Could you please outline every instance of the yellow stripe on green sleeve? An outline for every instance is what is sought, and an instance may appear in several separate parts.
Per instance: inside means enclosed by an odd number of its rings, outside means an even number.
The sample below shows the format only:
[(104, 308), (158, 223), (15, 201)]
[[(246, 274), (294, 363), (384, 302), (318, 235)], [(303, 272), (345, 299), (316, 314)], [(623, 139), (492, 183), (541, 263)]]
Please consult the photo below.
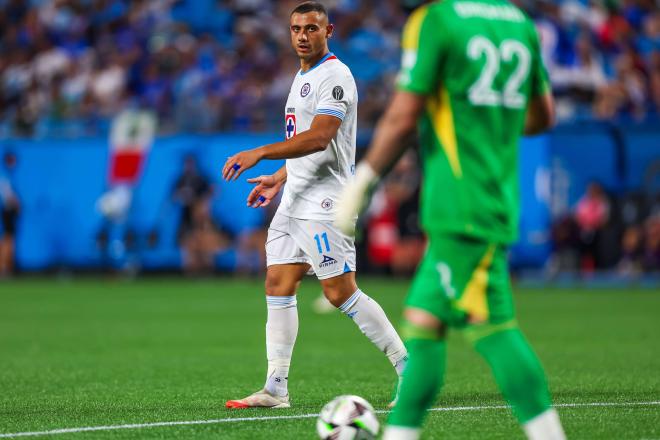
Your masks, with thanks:
[(402, 48), (404, 51), (409, 50), (417, 50), (419, 46), (419, 41), (422, 25), (428, 13), (428, 6), (424, 6), (415, 10), (408, 19), (403, 31)]

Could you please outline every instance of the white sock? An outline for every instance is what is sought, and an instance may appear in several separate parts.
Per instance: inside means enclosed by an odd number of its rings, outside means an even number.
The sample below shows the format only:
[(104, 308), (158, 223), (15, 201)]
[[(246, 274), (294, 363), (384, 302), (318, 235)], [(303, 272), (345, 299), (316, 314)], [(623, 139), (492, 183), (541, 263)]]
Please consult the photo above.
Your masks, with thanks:
[(557, 413), (555, 409), (548, 409), (525, 423), (524, 422), (523, 428), (529, 440), (565, 440), (566, 437), (561, 424)]
[(264, 388), (270, 393), (277, 396), (284, 396), (288, 394), (288, 374), (293, 350), (298, 330), (298, 324), (297, 301), (295, 296), (266, 296), (267, 306), (266, 343), (268, 366), (267, 380)]
[(377, 302), (358, 289), (339, 309), (356, 323), (362, 332), (375, 345), (387, 356), (399, 375), (401, 375), (405, 366), (407, 359), (407, 352), (405, 346), (385, 314), (383, 310)]
[(383, 440), (415, 440), (419, 439), (421, 432), (420, 428), (407, 427), (401, 426), (395, 426), (387, 425), (384, 431)]

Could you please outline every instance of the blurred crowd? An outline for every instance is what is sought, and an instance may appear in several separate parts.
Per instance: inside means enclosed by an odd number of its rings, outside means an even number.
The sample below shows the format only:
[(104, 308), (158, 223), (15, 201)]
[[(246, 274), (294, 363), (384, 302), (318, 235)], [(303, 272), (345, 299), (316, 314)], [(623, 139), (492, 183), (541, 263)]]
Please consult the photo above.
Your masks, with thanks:
[(558, 114), (560, 118), (595, 118), (606, 119), (618, 117), (637, 119), (648, 117), (657, 118), (660, 107), (660, 11), (657, 0), (566, 0), (561, 2), (539, 1), (529, 1), (528, 9), (535, 19), (542, 43), (543, 55), (558, 103)]
[[(158, 114), (160, 132), (211, 132), (225, 130), (261, 131), (281, 129), (283, 105), (299, 63), (289, 45), (288, 16), (298, 1), (240, 0), (135, 0), (0, 0), (0, 136), (75, 136), (103, 133), (109, 125), (111, 117), (126, 107), (150, 108)], [(396, 0), (382, 2), (366, 1), (328, 1), (337, 30), (330, 45), (338, 57), (352, 66), (361, 94), (360, 119), (373, 123), (383, 105), (387, 91), (383, 84), (390, 83), (397, 70), (399, 31), (406, 18)]]
[(218, 196), (219, 191), (208, 177), (203, 174), (199, 168), (197, 158), (191, 154), (184, 159), (182, 170), (173, 187), (170, 200), (180, 207), (180, 219), (177, 232), (177, 242), (182, 254), (181, 266), (184, 272), (191, 275), (201, 275), (213, 273), (222, 264), (221, 260), (231, 254), (233, 262), (231, 270), (240, 273), (255, 273), (265, 270), (266, 258), (265, 251), (266, 229), (274, 213), (275, 205), (266, 211), (263, 224), (255, 228), (247, 228), (235, 234), (212, 214), (213, 197)]
[(592, 182), (569, 214), (560, 217), (553, 226), (552, 237), (554, 248), (553, 256), (549, 263), (549, 268), (553, 274), (565, 271), (587, 273), (606, 270), (615, 270), (620, 276), (633, 277), (646, 273), (660, 273), (660, 195), (641, 192), (634, 192), (618, 196), (611, 195), (597, 182)]
[[(299, 2), (292, 0), (0, 0), (0, 136), (76, 136), (106, 133), (111, 117), (126, 107), (150, 108), (158, 114), (160, 132), (210, 132), (224, 130), (272, 131), (281, 129), (282, 107), (299, 64), (290, 48), (287, 22), (290, 10)], [(543, 53), (559, 101), (560, 117), (655, 117), (660, 103), (660, 14), (654, 0), (604, 0), (518, 1), (537, 22), (542, 41)], [(382, 110), (398, 68), (400, 30), (407, 17), (398, 0), (326, 0), (337, 30), (330, 44), (334, 53), (351, 67), (358, 84), (361, 105), (359, 111), (360, 132), (366, 137)]]

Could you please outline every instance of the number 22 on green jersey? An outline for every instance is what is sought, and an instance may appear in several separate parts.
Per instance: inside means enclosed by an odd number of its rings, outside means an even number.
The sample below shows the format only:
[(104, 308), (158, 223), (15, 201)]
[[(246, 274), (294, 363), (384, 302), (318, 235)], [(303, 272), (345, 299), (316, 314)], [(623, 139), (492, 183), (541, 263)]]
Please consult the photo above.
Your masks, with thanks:
[[(474, 84), (470, 87), (468, 96), (471, 103), (478, 106), (502, 106), (510, 108), (519, 109), (526, 107), (526, 96), (520, 92), (520, 87), (527, 78), (529, 74), (531, 56), (528, 49), (518, 41), (510, 39), (502, 41), (498, 47), (486, 37), (478, 35), (469, 40), (467, 47), (467, 54), (470, 59), (478, 61), (485, 57), (485, 62), (480, 75)], [(500, 70), (501, 62), (517, 62), (517, 65), (506, 82), (502, 91), (494, 90), (493, 85), (494, 81)]]

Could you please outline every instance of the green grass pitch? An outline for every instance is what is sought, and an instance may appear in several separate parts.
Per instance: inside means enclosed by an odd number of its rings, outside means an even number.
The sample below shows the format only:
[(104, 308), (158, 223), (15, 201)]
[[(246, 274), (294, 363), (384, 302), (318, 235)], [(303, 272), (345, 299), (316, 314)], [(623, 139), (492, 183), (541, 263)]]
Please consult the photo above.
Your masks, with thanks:
[[(261, 280), (150, 278), (132, 282), (100, 278), (65, 280), (38, 278), (0, 282), (0, 434), (71, 428), (162, 422), (212, 420), (239, 417), (279, 417), (275, 419), (81, 432), (45, 436), (39, 438), (104, 439), (206, 438), (241, 439), (315, 439), (315, 418), (278, 418), (318, 413), (323, 404), (339, 394), (355, 394), (365, 397), (378, 409), (386, 407), (396, 377), (386, 359), (362, 336), (352, 322), (337, 312), (325, 316), (312, 313), (310, 304), (319, 292), (318, 283), (310, 277), (303, 283), (299, 297), (300, 330), (290, 375), (291, 410), (225, 410), (224, 401), (241, 397), (262, 387), (266, 367), (264, 341), (265, 305)], [(546, 367), (555, 403), (581, 405), (558, 407), (569, 439), (660, 439), (660, 292), (611, 290), (595, 291), (517, 290), (516, 299), (520, 323)], [(475, 407), (504, 404), (484, 363), (457, 334), (450, 336), (448, 371), (443, 392), (434, 407)], [(509, 439), (524, 438), (509, 411), (500, 407), (430, 412), (424, 435), (426, 439)], [(360, 282), (362, 289), (379, 301), (392, 319), (397, 322), (408, 283), (403, 280), (365, 278)], [(612, 406), (581, 406), (598, 402)]]

